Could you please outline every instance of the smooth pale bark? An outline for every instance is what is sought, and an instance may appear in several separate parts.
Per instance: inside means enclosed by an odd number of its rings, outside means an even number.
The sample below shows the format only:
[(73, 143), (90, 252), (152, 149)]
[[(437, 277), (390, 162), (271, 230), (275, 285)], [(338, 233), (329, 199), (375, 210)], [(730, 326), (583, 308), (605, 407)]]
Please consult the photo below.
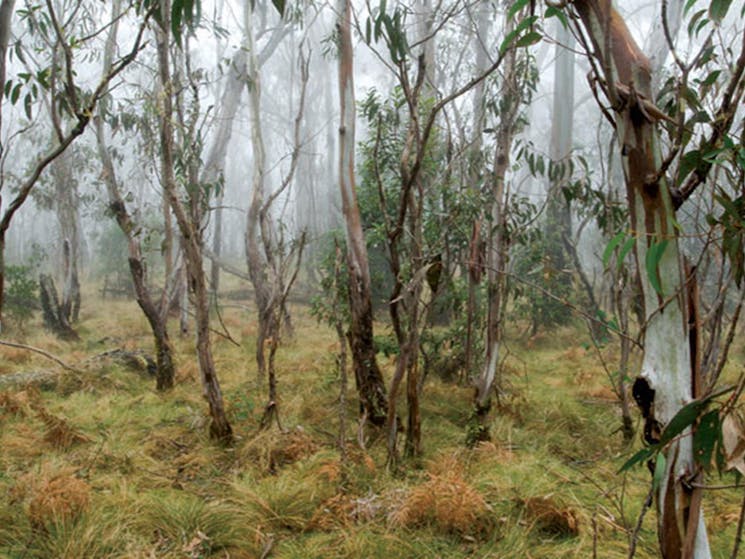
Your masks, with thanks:
[[(564, 171), (548, 182), (545, 233), (545, 254), (548, 268), (551, 272), (547, 287), (550, 290), (558, 290), (559, 295), (565, 294), (571, 288), (572, 278), (566, 271), (569, 267), (570, 254), (566, 244), (572, 236), (571, 211), (562, 191), (570, 178), (568, 163), (572, 151), (574, 107), (574, 39), (570, 30), (564, 27), (557, 18), (555, 22), (557, 43), (554, 70), (554, 84), (549, 155), (554, 164), (563, 165)], [(538, 317), (538, 323), (547, 324), (565, 321), (569, 315), (568, 309), (558, 310), (558, 316), (547, 315)], [(555, 309), (549, 297), (543, 294), (546, 305), (542, 308)]]
[(373, 341), (373, 317), (370, 279), (367, 252), (357, 199), (354, 172), (355, 134), (355, 105), (353, 75), (353, 54), (351, 34), (351, 0), (339, 0), (337, 4), (339, 17), (339, 85), (341, 120), (339, 131), (339, 180), (346, 235), (349, 284), (350, 328), (348, 333), (356, 382), (363, 416), (374, 425), (382, 425), (386, 419), (388, 405), (383, 378), (377, 363)]
[[(4, 85), (6, 81), (7, 70), (6, 67), (6, 57), (10, 34), (11, 23), (14, 11), (15, 0), (3, 0), (0, 4), (0, 84)], [(0, 108), (0, 156), (2, 156), (4, 151), (4, 147), (2, 135), (2, 111)], [(0, 284), (0, 291), (2, 287)]]
[[(635, 392), (646, 396), (644, 411), (648, 425), (665, 426), (683, 406), (699, 395), (693, 392), (700, 383), (689, 338), (689, 314), (695, 314), (695, 301), (689, 301), (672, 199), (663, 173), (657, 173), (661, 162), (655, 119), (650, 115), (652, 75), (650, 63), (633, 39), (624, 21), (607, 0), (576, 0), (573, 4), (591, 41), (612, 106), (616, 107), (615, 120), (624, 169), (632, 230), (636, 234), (635, 252), (644, 304), (644, 352), (641, 370), (635, 384)], [(692, 439), (689, 431), (670, 443), (666, 453), (665, 472), (656, 494), (660, 551), (664, 559), (707, 559), (711, 557), (701, 506), (702, 490), (692, 486), (691, 481), (699, 479), (700, 471), (693, 458)], [(662, 292), (655, 289), (646, 265), (650, 247), (666, 244), (654, 270)]]
[[(554, 163), (567, 163), (572, 151), (574, 108), (574, 73), (575, 63), (573, 50), (575, 42), (571, 32), (557, 18), (555, 22), (557, 39), (554, 69), (554, 83), (550, 145), (549, 156)], [(568, 205), (564, 201), (561, 191), (570, 178), (568, 168), (549, 184), (549, 195), (553, 212), (549, 214), (549, 232), (557, 236), (550, 240), (560, 244), (564, 234), (571, 234), (571, 222)]]
[(77, 322), (81, 301), (79, 274), (78, 270), (80, 258), (80, 216), (78, 204), (78, 186), (74, 176), (68, 153), (63, 153), (53, 164), (51, 168), (55, 191), (55, 198), (54, 202), (62, 245), (60, 247), (62, 266), (62, 295), (60, 303), (60, 309), (69, 323)]
[[(35, 162), (27, 178), (20, 184), (9, 204), (0, 204), (3, 211), (0, 221), (0, 325), (4, 298), (4, 289), (5, 251), (7, 231), (16, 213), (25, 202), (45, 169), (69, 147), (86, 129), (100, 99), (105, 95), (111, 81), (133, 62), (141, 49), (143, 34), (149, 19), (149, 12), (137, 31), (131, 49), (112, 67), (110, 71), (101, 77), (96, 86), (87, 97), (84, 104), (73, 103), (72, 110), (74, 114), (73, 124), (57, 138), (57, 144)], [(12, 13), (12, 2), (3, 2), (0, 6), (0, 18), (10, 17)], [(4, 32), (1, 27), (7, 20), (3, 19), (0, 23), (0, 37)], [(74, 80), (74, 73), (69, 77)], [(74, 83), (69, 85), (74, 90)]]
[(248, 209), (245, 239), (246, 258), (259, 316), (256, 346), (256, 356), (259, 379), (263, 380), (266, 375), (266, 367), (265, 346), (268, 340), (277, 329), (272, 322), (276, 318), (271, 311), (274, 285), (276, 278), (269, 278), (269, 270), (261, 245), (263, 235), (261, 213), (265, 198), (265, 188), (266, 158), (260, 110), (261, 86), (261, 78), (255, 54), (252, 14), (253, 10), (249, 2), (244, 6), (245, 48), (248, 53), (248, 89), (251, 126), (251, 141), (253, 160), (252, 195)]
[[(242, 49), (232, 58), (231, 67), (222, 95), (217, 119), (218, 127), (214, 135), (212, 143), (206, 159), (200, 182), (204, 184), (220, 185), (216, 198), (216, 208), (214, 212), (214, 225), (212, 235), (212, 252), (219, 261), (222, 251), (223, 210), (224, 190), (224, 166), (228, 148), (232, 135), (233, 125), (246, 79), (246, 51)], [(210, 286), (216, 301), (217, 294), (219, 289), (219, 264), (213, 259), (210, 272)]]
[[(159, 95), (159, 121), (161, 149), (161, 177), (166, 198), (175, 218), (181, 234), (182, 245), (189, 281), (189, 287), (194, 297), (196, 332), (196, 348), (199, 365), (203, 396), (207, 400), (211, 419), (210, 430), (210, 437), (226, 443), (232, 442), (232, 430), (226, 415), (220, 386), (217, 376), (212, 355), (209, 326), (209, 313), (208, 290), (202, 262), (202, 230), (199, 213), (194, 206), (195, 200), (191, 200), (192, 207), (187, 211), (180, 198), (174, 174), (173, 142), (174, 138), (172, 119), (174, 115), (172, 100), (172, 87), (169, 56), (169, 32), (170, 24), (166, 16), (164, 25), (156, 30), (158, 69), (161, 91)], [(170, 14), (170, 0), (161, 0), (161, 13)]]
[[(474, 409), (479, 426), (478, 439), (489, 439), (488, 414), (491, 407), (492, 394), (497, 384), (501, 344), (503, 335), (503, 322), (505, 295), (505, 283), (504, 270), (507, 263), (506, 211), (507, 197), (505, 182), (510, 162), (510, 154), (515, 133), (515, 124), (521, 103), (519, 81), (516, 65), (517, 59), (517, 49), (511, 48), (504, 58), (504, 75), (500, 90), (500, 98), (505, 100), (504, 109), (501, 113), (497, 132), (493, 173), (490, 178), (491, 185), (491, 228), (487, 236), (487, 299), (488, 309), (484, 339), (485, 355), (482, 370), (475, 384)], [(510, 20), (505, 31), (507, 35), (514, 27), (514, 20)]]
[[(481, 253), (481, 230), (484, 216), (480, 213), (473, 225), (467, 263), (468, 275), (468, 290), (466, 336), (464, 352), (464, 375), (467, 379), (473, 367), (474, 326), (476, 310), (476, 294), (477, 286), (481, 279), (482, 270)], [(483, 136), (486, 117), (486, 84), (483, 80), (473, 88), (473, 111), (474, 115), (473, 134), (469, 151), (469, 181), (468, 188), (478, 195), (481, 184), (484, 162), (482, 151), (483, 143)], [(489, 5), (486, 0), (482, 0), (478, 5), (475, 18), (478, 25), (477, 33), (475, 38), (476, 62), (476, 69), (478, 74), (484, 73), (488, 66), (488, 53), (486, 45), (490, 28)]]
[[(228, 75), (220, 101), (217, 118), (218, 124), (211, 143), (200, 179), (201, 184), (212, 184), (221, 183), (221, 187), (217, 195), (212, 243), (212, 252), (219, 261), (222, 251), (222, 235), (224, 186), (224, 167), (236, 117), (244, 88), (247, 83), (247, 50), (241, 49), (232, 58)], [(257, 55), (257, 66), (261, 67), (275, 51), (283, 37), (288, 33), (288, 26), (277, 26), (264, 46)], [(219, 264), (213, 259), (210, 274), (211, 288), (215, 296), (219, 287)]]

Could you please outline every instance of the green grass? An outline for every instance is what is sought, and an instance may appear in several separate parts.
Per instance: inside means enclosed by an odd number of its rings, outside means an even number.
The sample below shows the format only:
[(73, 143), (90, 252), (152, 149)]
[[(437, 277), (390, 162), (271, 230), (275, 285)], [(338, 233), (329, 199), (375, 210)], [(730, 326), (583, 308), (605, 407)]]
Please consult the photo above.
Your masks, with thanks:
[[(628, 528), (634, 526), (649, 484), (649, 475), (641, 466), (623, 478), (616, 471), (640, 444), (623, 442), (618, 409), (609, 397), (608, 382), (595, 353), (581, 348), (582, 331), (567, 329), (531, 342), (511, 340), (505, 391), (492, 417), (492, 441), (469, 450), (465, 445), (472, 389), (429, 377), (422, 400), (424, 456), (394, 472), (386, 471), (384, 440), (371, 432), (366, 452), (356, 448), (356, 406), (351, 375), (348, 412), (349, 462), (344, 494), (339, 494), (341, 471), (335, 437), (338, 429), (338, 390), (333, 353), (337, 344), (332, 331), (315, 323), (304, 307), (295, 307), (296, 338), (284, 342), (277, 355), (281, 419), (289, 434), (256, 430), (266, 401), (266, 386), (257, 384), (253, 350), (255, 315), (235, 308), (225, 309), (224, 320), (241, 347), (215, 336), (215, 356), (227, 408), (238, 440), (232, 449), (213, 444), (206, 436), (206, 405), (201, 396), (191, 334), (181, 339), (173, 328), (179, 374), (177, 387), (166, 395), (155, 392), (154, 381), (113, 363), (93, 363), (82, 376), (62, 382), (56, 391), (39, 392), (32, 389), (9, 395), (23, 404), (14, 413), (0, 406), (0, 557), (21, 558), (259, 557), (267, 550), (278, 559), (347, 558), (590, 558), (596, 545), (598, 558), (622, 558), (628, 554)], [(44, 333), (36, 322), (29, 325), (26, 341), (76, 363), (116, 346), (153, 351), (145, 322), (134, 303), (91, 300), (85, 301), (81, 343), (65, 344)], [(89, 488), (90, 500), (83, 512), (63, 518), (48, 517), (40, 526), (29, 518), (34, 485), (54, 471), (70, 471)], [(457, 515), (464, 511), (437, 500), (436, 483), (454, 483), (487, 508), (474, 530), (446, 529), (436, 515), (412, 515), (416, 521), (402, 521), (401, 509), (413, 497)], [(726, 490), (707, 493), (704, 506), (715, 558), (730, 556), (742, 492)], [(44, 425), (27, 402), (41, 407), (87, 438), (61, 449), (44, 440)], [(558, 516), (578, 522), (576, 534), (559, 535), (530, 512), (529, 502), (545, 502)], [(7, 353), (1, 373), (48, 368), (52, 365), (38, 355)], [(654, 511), (646, 514), (636, 558), (657, 558)], [(391, 377), (393, 361), (382, 358), (385, 374)], [(612, 362), (615, 347), (604, 349)], [(731, 476), (710, 483), (731, 483)]]

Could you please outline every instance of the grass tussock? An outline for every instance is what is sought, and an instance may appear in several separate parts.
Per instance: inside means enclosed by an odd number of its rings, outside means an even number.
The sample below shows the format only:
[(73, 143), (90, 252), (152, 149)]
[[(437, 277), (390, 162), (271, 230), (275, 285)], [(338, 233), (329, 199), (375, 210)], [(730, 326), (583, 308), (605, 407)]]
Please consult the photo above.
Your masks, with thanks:
[(64, 418), (56, 416), (47, 411), (43, 406), (38, 405), (33, 407), (37, 417), (44, 424), (45, 432), (43, 437), (46, 442), (50, 444), (53, 448), (65, 450), (76, 444), (91, 442), (89, 438), (74, 427)]
[[(8, 389), (0, 395), (0, 557), (35, 559), (159, 559), (212, 558), (341, 559), (526, 558), (557, 559), (593, 557), (617, 559), (628, 556), (628, 533), (634, 526), (651, 480), (645, 468), (634, 468), (625, 480), (617, 474), (620, 465), (637, 449), (622, 441), (619, 412), (596, 352), (581, 347), (582, 332), (570, 327), (527, 341), (508, 338), (509, 356), (501, 373), (502, 390), (489, 418), (490, 440), (469, 449), (465, 446), (473, 389), (430, 374), (424, 382), (422, 397), (423, 457), (403, 461), (395, 473), (386, 470), (385, 434), (366, 428), (364, 450), (358, 447), (355, 421), (359, 410), (352, 384), (348, 392), (346, 461), (338, 453), (338, 374), (333, 360), (337, 342), (333, 330), (318, 325), (303, 306), (291, 306), (297, 337), (283, 339), (276, 361), (281, 420), (288, 432), (257, 430), (266, 397), (266, 385), (257, 386), (253, 355), (256, 326), (252, 303), (245, 302), (223, 309), (222, 317), (241, 348), (215, 337), (214, 359), (237, 443), (227, 449), (210, 442), (192, 336), (173, 336), (179, 372), (175, 388), (165, 393), (156, 392), (153, 380), (114, 360), (91, 360), (80, 375), (62, 373), (55, 387)], [(89, 300), (80, 321), (81, 342), (61, 342), (32, 323), (25, 343), (46, 349), (73, 364), (116, 349), (153, 351), (146, 322), (132, 301)], [(742, 497), (739, 490), (707, 492), (704, 503), (714, 557), (730, 556)], [(658, 557), (654, 511), (644, 519), (636, 555), (637, 559)], [(20, 352), (0, 361), (10, 373), (49, 366), (38, 356)], [(617, 350), (611, 341), (603, 350), (608, 363), (615, 363)], [(388, 384), (394, 367), (381, 354), (381, 365)], [(407, 413), (403, 396), (399, 412)], [(706, 482), (727, 485), (728, 479)]]
[(523, 508), (525, 516), (531, 527), (548, 536), (567, 537), (574, 537), (579, 535), (579, 518), (577, 512), (571, 508), (562, 506), (556, 502), (551, 495), (540, 497), (533, 497), (525, 499), (519, 501), (519, 505)]
[(4, 416), (13, 416), (26, 417), (32, 413), (32, 406), (39, 403), (39, 395), (38, 390), (30, 387), (25, 390), (14, 392), (5, 391), (0, 393), (0, 419)]
[(276, 473), (282, 468), (307, 458), (316, 453), (321, 447), (313, 438), (300, 427), (287, 432), (280, 432), (273, 430), (266, 430), (260, 432), (246, 443), (240, 450), (240, 455), (242, 459), (251, 463), (264, 472), (272, 474)]
[(463, 467), (458, 459), (452, 456), (434, 462), (430, 467), (427, 481), (410, 489), (406, 494), (401, 506), (391, 515), (391, 521), (394, 526), (414, 527), (419, 526), (430, 526), (439, 531), (470, 536), (482, 536), (491, 532), (494, 528), (493, 511), (482, 494), (464, 479)]
[(232, 557), (236, 552), (255, 553), (261, 539), (248, 523), (244, 511), (240, 508), (221, 500), (208, 501), (195, 495), (176, 491), (150, 493), (141, 503), (143, 513), (137, 520), (137, 529), (142, 533), (150, 534), (149, 542), (153, 555), (157, 557), (177, 557), (198, 558), (214, 556), (219, 552)]
[(72, 522), (88, 509), (90, 502), (90, 487), (86, 482), (75, 475), (75, 469), (67, 467), (59, 469), (46, 464), (39, 472), (29, 472), (21, 477), (11, 491), (12, 501), (23, 503), (26, 514), (31, 526), (37, 529), (44, 529), (55, 524)]

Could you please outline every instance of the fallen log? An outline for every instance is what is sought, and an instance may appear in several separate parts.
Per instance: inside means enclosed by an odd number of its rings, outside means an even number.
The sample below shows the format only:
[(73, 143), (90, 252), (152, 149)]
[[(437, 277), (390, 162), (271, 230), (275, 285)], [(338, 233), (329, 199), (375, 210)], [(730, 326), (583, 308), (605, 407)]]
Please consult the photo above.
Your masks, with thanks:
[(53, 371), (42, 370), (38, 371), (34, 371), (20, 372), (0, 375), (0, 390), (11, 388), (15, 388), (32, 385), (44, 390), (54, 390), (58, 385), (61, 375), (61, 371)]

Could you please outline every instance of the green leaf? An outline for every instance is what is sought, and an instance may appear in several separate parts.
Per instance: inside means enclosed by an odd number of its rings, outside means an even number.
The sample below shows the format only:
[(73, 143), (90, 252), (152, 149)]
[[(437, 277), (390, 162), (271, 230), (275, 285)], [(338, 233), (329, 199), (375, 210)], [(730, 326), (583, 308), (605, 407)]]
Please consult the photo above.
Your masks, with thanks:
[(521, 20), (515, 28), (509, 33), (507, 35), (499, 47), (500, 53), (504, 54), (516, 39), (524, 31), (533, 25), (537, 19), (537, 16), (531, 16)]
[(667, 238), (657, 243), (653, 243), (648, 249), (646, 254), (645, 263), (648, 278), (651, 285), (660, 296), (664, 295), (660, 281), (659, 268), (659, 263), (669, 242)]
[(715, 22), (719, 23), (723, 20), (727, 13), (731, 4), (732, 0), (712, 0), (709, 7), (709, 17)]
[(553, 6), (549, 6), (546, 10), (544, 14), (544, 18), (557, 17), (560, 21), (565, 29), (569, 29), (569, 23), (567, 18), (563, 11)]
[(719, 410), (712, 410), (703, 416), (694, 434), (693, 445), (694, 458), (696, 462), (706, 470), (710, 469), (715, 448), (719, 440), (721, 429), (720, 423)]
[(618, 473), (622, 473), (628, 470), (637, 464), (644, 462), (650, 458), (659, 451), (658, 445), (652, 445), (654, 446), (645, 447), (640, 450), (634, 454), (631, 458), (627, 460), (619, 470)]
[(542, 38), (542, 34), (536, 31), (531, 31), (524, 35), (515, 43), (516, 48), (525, 47), (538, 43)]
[(678, 174), (677, 181), (679, 186), (692, 171), (698, 168), (702, 161), (701, 153), (698, 149), (694, 149), (684, 154), (680, 161), (680, 165), (678, 168)]
[[(698, 32), (703, 24), (709, 21), (707, 18), (703, 17), (706, 13), (706, 10), (701, 10), (697, 11), (692, 17), (688, 25), (688, 34), (691, 36)], [(698, 23), (698, 27), (697, 23), (700, 19), (702, 23)]]
[(172, 4), (171, 11), (171, 31), (173, 35), (176, 42), (180, 45), (181, 39), (182, 17), (183, 4), (183, 0), (174, 0)]
[(626, 235), (626, 231), (621, 231), (613, 237), (605, 249), (602, 256), (603, 267), (607, 269), (612, 255), (617, 246), (623, 241)]
[(667, 444), (680, 434), (687, 428), (693, 424), (703, 410), (708, 405), (709, 399), (703, 399), (701, 400), (695, 400), (687, 404), (680, 409), (670, 421), (665, 428), (657, 444), (661, 447)]
[(661, 484), (665, 474), (666, 470), (666, 458), (664, 454), (660, 453), (656, 457), (655, 469), (653, 477), (653, 491), (656, 492), (659, 488)]
[(695, 6), (695, 4), (697, 0), (687, 0), (687, 1), (684, 8), (684, 14), (685, 16), (694, 4)]
[(12, 88), (10, 99), (12, 104), (15, 105), (20, 95), (22, 84), (18, 83)]
[(628, 253), (633, 247), (636, 241), (636, 237), (630, 236), (626, 241), (619, 252), (617, 263), (617, 270), (620, 270), (623, 265), (625, 258)]
[(32, 118), (32, 110), (31, 112), (32, 104), (32, 98), (31, 94), (27, 94), (24, 98), (24, 110), (27, 117), (30, 121)]
[(516, 0), (510, 8), (507, 14), (507, 20), (510, 20), (514, 18), (520, 10), (521, 10), (528, 4), (529, 0)]

